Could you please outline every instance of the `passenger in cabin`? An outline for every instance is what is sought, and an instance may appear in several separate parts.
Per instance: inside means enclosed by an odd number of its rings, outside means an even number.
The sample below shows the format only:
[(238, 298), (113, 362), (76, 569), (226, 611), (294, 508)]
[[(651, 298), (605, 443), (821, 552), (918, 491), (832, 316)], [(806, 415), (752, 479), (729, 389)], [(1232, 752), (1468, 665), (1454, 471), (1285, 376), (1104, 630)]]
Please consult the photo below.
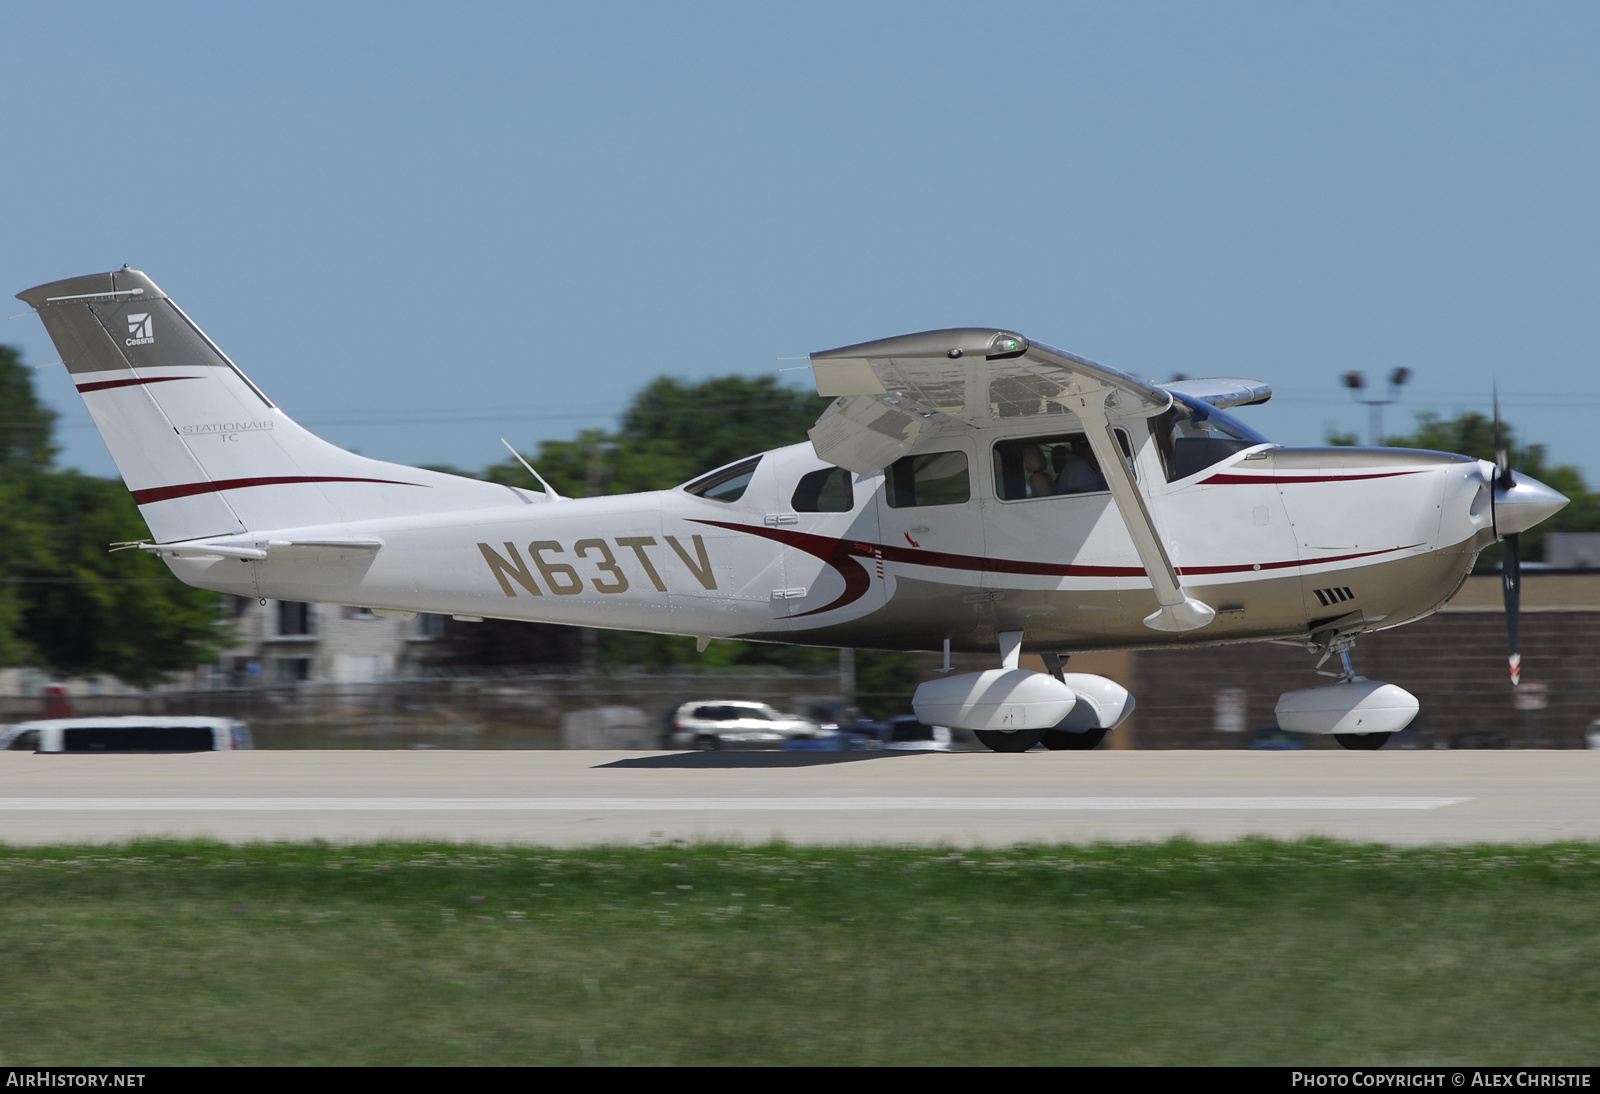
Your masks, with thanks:
[(1069, 443), (1071, 451), (1059, 446), (1056, 451), (1065, 455), (1057, 471), (1056, 493), (1071, 494), (1104, 491), (1108, 489), (1107, 482), (1098, 466), (1098, 462), (1086, 436), (1080, 434), (1073, 436)]

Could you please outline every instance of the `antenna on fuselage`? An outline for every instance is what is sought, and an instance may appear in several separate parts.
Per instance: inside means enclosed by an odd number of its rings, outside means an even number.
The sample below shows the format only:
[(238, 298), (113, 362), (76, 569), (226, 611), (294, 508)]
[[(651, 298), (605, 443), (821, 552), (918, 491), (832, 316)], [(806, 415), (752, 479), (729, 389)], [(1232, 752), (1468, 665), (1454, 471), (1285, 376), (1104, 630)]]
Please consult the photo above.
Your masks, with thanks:
[(532, 466), (506, 439), (501, 437), (502, 443), (539, 483), (543, 488), (548, 500), (552, 502), (566, 500), (554, 490)]

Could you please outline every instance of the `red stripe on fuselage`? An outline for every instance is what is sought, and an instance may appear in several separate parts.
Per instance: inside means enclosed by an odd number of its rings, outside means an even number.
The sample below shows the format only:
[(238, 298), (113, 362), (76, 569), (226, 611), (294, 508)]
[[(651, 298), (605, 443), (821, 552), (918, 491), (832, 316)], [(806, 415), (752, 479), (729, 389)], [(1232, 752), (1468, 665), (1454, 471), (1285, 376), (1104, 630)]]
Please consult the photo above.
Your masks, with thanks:
[(77, 390), (81, 393), (117, 388), (150, 384), (170, 381), (202, 378), (191, 376), (166, 376), (162, 377), (134, 378), (95, 382), (77, 385)]
[(277, 477), (243, 478), (183, 484), (132, 491), (132, 497), (137, 505), (208, 493), (264, 486), (297, 484), (349, 482), (418, 486), (422, 484), (368, 478), (312, 476), (285, 476)]
[[(1036, 562), (955, 554), (839, 539), (793, 530), (751, 526), (728, 522), (698, 519), (694, 522), (749, 534), (786, 544), (821, 559), (839, 572), (847, 584), (844, 593), (832, 603), (800, 614), (809, 616), (847, 605), (863, 596), (870, 586), (870, 577), (855, 559), (870, 558), (936, 568), (1036, 576), (1071, 577), (1144, 577), (1147, 573), (1143, 567), (1092, 566)], [(1297, 559), (1260, 563), (1178, 567), (1179, 576), (1244, 573), (1348, 561), (1421, 546), (1421, 544), (1312, 559)]]
[(1201, 481), (1199, 485), (1268, 484), (1279, 485), (1301, 483), (1318, 483), (1352, 481), (1402, 476), (1423, 473), (1418, 470), (1363, 474), (1306, 476), (1281, 476), (1262, 474), (1240, 474), (1220, 473)]

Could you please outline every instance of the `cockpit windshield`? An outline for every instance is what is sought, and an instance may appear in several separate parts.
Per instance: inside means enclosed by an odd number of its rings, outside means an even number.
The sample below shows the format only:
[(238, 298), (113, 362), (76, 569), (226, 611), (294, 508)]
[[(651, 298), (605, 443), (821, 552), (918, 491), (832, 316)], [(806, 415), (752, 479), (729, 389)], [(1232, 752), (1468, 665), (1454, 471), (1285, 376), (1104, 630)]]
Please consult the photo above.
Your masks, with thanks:
[(1169, 483), (1197, 473), (1244, 449), (1271, 442), (1235, 418), (1203, 402), (1175, 394), (1172, 408), (1149, 421), (1164, 463)]

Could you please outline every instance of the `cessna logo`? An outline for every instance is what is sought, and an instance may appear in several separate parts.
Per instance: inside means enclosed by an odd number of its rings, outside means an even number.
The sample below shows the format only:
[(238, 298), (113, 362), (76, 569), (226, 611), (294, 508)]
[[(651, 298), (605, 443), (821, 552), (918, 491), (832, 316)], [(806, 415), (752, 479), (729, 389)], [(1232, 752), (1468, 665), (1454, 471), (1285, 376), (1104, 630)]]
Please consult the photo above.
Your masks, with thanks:
[(126, 316), (129, 337), (125, 341), (125, 345), (130, 346), (153, 344), (153, 317), (148, 313), (134, 313)]
[[(544, 591), (514, 542), (503, 542), (504, 555), (486, 543), (476, 544), (506, 597), (518, 596), (512, 582), (533, 596), (544, 596)], [(527, 552), (543, 581), (554, 595), (576, 595), (584, 590), (585, 582), (573, 565), (547, 557), (567, 553), (557, 540), (529, 542)], [(571, 554), (594, 565), (598, 574), (590, 579), (596, 591), (606, 594), (626, 592), (631, 584), (611, 546), (604, 539), (592, 538), (574, 542)], [(718, 589), (705, 544), (700, 534), (691, 536), (692, 552), (674, 536), (664, 536), (667, 545), (705, 590)], [(633, 536), (613, 539), (617, 547), (632, 552), (637, 568), (642, 571), (657, 592), (668, 591), (649, 549), (659, 547), (654, 536)]]

